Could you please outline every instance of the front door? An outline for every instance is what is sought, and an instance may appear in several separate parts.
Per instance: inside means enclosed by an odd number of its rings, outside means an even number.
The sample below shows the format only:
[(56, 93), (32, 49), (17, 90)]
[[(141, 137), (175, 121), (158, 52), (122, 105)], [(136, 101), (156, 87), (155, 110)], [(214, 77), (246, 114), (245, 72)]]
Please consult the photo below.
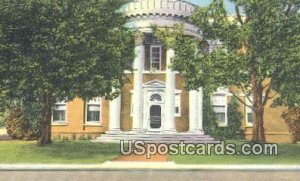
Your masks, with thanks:
[(154, 132), (158, 132), (162, 131), (162, 129), (164, 121), (164, 89), (149, 89), (145, 91), (144, 102), (144, 113), (143, 128), (147, 133), (147, 131)]
[(150, 108), (150, 129), (153, 130), (159, 129), (161, 128), (162, 112), (161, 105), (151, 105)]

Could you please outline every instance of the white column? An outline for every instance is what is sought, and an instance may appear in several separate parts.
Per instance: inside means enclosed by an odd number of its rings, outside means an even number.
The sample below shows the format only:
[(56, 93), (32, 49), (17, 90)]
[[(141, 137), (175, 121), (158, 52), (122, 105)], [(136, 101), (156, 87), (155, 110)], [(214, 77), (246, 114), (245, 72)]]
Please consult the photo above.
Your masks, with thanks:
[(143, 44), (142, 44), (135, 46), (135, 52), (136, 56), (133, 67), (134, 69), (134, 80), (133, 99), (133, 118), (132, 131), (135, 132), (140, 132), (142, 131), (143, 117), (143, 88), (142, 90), (143, 82), (143, 72), (144, 66), (145, 52), (145, 48)]
[(199, 88), (198, 95), (198, 131), (199, 131), (203, 134), (204, 134), (203, 129), (203, 88), (201, 88), (203, 87)]
[(189, 93), (189, 132), (194, 133), (196, 133), (198, 128), (198, 91), (194, 90), (191, 90)]
[(119, 133), (121, 132), (120, 128), (120, 124), (121, 106), (121, 95), (118, 96), (118, 97), (111, 101), (110, 100), (109, 107), (109, 129), (107, 133)]
[(189, 131), (190, 133), (203, 134), (203, 115), (202, 117), (203, 112), (202, 107), (203, 109), (203, 91), (201, 87), (199, 90), (200, 91), (195, 90), (191, 90), (189, 93)]
[(175, 73), (170, 67), (171, 64), (175, 54), (174, 51), (175, 50), (170, 49), (168, 51), (167, 49), (166, 64), (167, 62), (166, 73), (166, 82), (165, 101), (165, 118), (163, 128), (163, 132), (169, 133), (176, 132), (175, 123)]

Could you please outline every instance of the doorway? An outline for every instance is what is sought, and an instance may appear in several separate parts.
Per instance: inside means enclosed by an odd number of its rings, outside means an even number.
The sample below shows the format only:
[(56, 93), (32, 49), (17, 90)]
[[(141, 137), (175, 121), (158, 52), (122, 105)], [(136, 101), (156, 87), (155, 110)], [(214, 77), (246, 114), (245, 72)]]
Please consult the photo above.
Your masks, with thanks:
[(150, 128), (153, 129), (159, 129), (161, 128), (162, 112), (161, 105), (151, 105), (150, 108)]

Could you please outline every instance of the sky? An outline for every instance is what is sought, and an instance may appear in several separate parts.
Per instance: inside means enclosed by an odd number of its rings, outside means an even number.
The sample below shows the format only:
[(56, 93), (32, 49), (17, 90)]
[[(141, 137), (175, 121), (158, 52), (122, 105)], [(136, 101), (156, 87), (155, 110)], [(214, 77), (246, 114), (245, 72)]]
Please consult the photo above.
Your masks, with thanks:
[[(200, 6), (206, 6), (210, 4), (212, 0), (185, 0), (187, 1)], [(231, 14), (232, 14), (236, 11), (235, 10), (233, 3), (230, 2), (230, 0), (224, 0), (226, 8), (227, 11)]]

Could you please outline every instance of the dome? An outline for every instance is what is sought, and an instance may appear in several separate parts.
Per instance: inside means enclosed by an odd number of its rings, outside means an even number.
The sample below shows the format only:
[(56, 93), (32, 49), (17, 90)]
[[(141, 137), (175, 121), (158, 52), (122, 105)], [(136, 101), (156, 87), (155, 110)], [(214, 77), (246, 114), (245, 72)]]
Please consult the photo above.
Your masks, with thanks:
[(130, 19), (127, 24), (128, 27), (131, 28), (139, 29), (140, 31), (151, 32), (151, 26), (155, 25), (159, 27), (172, 27), (176, 24), (183, 24), (185, 29), (185, 34), (193, 36), (200, 38), (202, 37), (199, 28), (188, 21), (188, 17), (193, 14), (194, 10), (195, 10), (196, 6), (189, 2), (181, 0), (136, 0), (129, 3), (125, 6), (123, 10), (126, 15)]

